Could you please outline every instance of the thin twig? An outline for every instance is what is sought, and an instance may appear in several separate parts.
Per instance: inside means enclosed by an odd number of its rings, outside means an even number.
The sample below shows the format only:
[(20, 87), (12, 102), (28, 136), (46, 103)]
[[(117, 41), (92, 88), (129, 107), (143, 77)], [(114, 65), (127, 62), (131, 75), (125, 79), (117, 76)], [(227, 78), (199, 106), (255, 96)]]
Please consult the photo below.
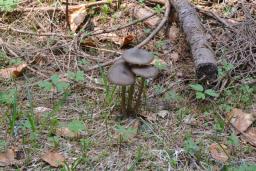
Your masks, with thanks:
[(159, 24), (153, 31), (146, 39), (136, 46), (138, 48), (140, 48), (149, 42), (161, 29), (167, 21), (170, 13), (170, 4), (169, 0), (165, 0), (165, 9), (166, 7), (165, 13), (163, 17), (163, 18)]
[[(39, 11), (55, 11), (53, 10), (59, 11), (63, 11), (64, 13), (65, 6), (60, 6), (62, 7), (56, 7), (58, 8), (52, 7), (45, 7), (29, 8), (19, 8), (14, 11), (18, 12), (22, 12)], [(108, 0), (104, 0), (106, 1), (100, 1), (94, 2), (78, 5), (74, 5), (69, 7), (69, 10), (73, 10), (83, 8), (87, 8), (99, 5), (107, 4), (112, 3)]]

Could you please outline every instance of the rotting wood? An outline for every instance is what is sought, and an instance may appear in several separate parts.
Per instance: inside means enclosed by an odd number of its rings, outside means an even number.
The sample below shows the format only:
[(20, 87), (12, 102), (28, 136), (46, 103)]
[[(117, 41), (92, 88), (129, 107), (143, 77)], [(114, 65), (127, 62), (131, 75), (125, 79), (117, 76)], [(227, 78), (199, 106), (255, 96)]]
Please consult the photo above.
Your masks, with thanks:
[(204, 31), (204, 29), (196, 13), (196, 11), (187, 0), (170, 0), (178, 15), (180, 24), (186, 36), (187, 41), (191, 47), (191, 51), (193, 56), (196, 69), (196, 73), (199, 80), (210, 81), (210, 82), (216, 79), (217, 75), (217, 63), (216, 61), (214, 52), (211, 47), (208, 41), (207, 40), (206, 35)]

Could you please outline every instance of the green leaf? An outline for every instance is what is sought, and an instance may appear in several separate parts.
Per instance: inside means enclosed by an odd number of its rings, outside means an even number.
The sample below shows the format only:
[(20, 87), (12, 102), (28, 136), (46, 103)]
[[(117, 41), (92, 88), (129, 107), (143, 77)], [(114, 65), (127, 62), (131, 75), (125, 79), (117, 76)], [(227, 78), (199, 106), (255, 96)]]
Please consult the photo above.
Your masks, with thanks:
[(63, 82), (57, 82), (55, 85), (57, 89), (58, 92), (62, 92), (69, 87), (69, 83)]
[(55, 74), (56, 75), (51, 76), (51, 80), (54, 85), (56, 85), (60, 79), (60, 77), (59, 76)]
[(73, 80), (74, 79), (76, 74), (74, 72), (68, 71), (67, 74), (67, 78)]
[(228, 137), (228, 143), (232, 145), (238, 146), (240, 141), (239, 142), (239, 138), (233, 133)]
[(125, 141), (126, 141), (131, 137), (136, 134), (136, 129), (132, 128), (128, 127), (130, 128), (125, 128), (124, 126), (118, 125), (119, 126), (115, 126), (117, 127), (115, 128), (118, 133), (122, 136)]
[(14, 103), (16, 96), (15, 94), (17, 93), (16, 90), (17, 89), (11, 89), (5, 92), (0, 92), (0, 103), (5, 104), (14, 104)]
[(213, 97), (218, 97), (219, 95), (220, 94), (216, 93), (216, 91), (211, 89), (207, 89), (206, 91), (205, 89), (205, 94), (206, 94)]
[(42, 81), (38, 84), (39, 86), (39, 87), (46, 91), (51, 91), (53, 86), (52, 83), (51, 83), (47, 81)]
[(204, 89), (202, 85), (200, 84), (190, 84), (190, 86), (193, 90), (201, 92), (203, 92)]
[(198, 145), (195, 143), (191, 137), (187, 138), (184, 142), (184, 148), (186, 152), (192, 155), (194, 155), (199, 149)]
[(69, 130), (75, 133), (79, 133), (81, 131), (85, 130), (85, 126), (83, 121), (78, 120), (74, 120), (72, 121), (68, 124), (68, 126)]
[(17, 7), (19, 0), (0, 0), (0, 11), (4, 11), (11, 12), (12, 11)]
[(84, 72), (82, 71), (77, 71), (75, 75), (75, 81), (84, 81), (85, 80), (84, 76)]
[(196, 92), (196, 99), (200, 99), (199, 100), (201, 99), (204, 100), (205, 98), (205, 94), (201, 92)]

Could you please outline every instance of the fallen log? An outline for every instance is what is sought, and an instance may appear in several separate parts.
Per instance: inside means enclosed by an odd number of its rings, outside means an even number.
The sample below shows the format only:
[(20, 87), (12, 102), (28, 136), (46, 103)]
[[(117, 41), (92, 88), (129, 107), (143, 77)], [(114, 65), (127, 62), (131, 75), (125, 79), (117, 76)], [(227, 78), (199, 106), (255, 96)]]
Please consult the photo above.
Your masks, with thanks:
[(214, 52), (211, 47), (208, 41), (207, 40), (206, 35), (204, 31), (204, 29), (196, 13), (196, 11), (187, 0), (170, 0), (172, 5), (175, 9), (178, 15), (180, 25), (182, 28), (184, 33), (185, 33), (188, 44), (189, 43), (193, 57), (196, 69), (196, 74), (199, 80), (206, 81), (212, 81), (216, 79), (217, 77), (217, 63), (216, 61)]

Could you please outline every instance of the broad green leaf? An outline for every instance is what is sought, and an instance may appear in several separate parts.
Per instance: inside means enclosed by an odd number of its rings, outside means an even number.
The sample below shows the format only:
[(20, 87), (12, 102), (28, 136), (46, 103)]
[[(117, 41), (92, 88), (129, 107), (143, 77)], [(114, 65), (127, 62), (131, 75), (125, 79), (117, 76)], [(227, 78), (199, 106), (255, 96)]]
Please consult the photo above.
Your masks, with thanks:
[(51, 80), (54, 85), (56, 85), (60, 79), (60, 77), (59, 76), (55, 74), (56, 75), (52, 75), (51, 78)]
[(75, 75), (75, 81), (84, 81), (85, 80), (84, 76), (84, 72), (82, 71), (77, 71)]
[(190, 86), (193, 90), (201, 92), (203, 92), (204, 89), (202, 85), (198, 84), (190, 84)]
[(205, 94), (201, 92), (196, 92), (196, 99), (200, 99), (204, 100), (205, 98)]
[(184, 148), (186, 152), (192, 155), (194, 155), (199, 149), (198, 144), (197, 146), (197, 142), (196, 144), (191, 137), (189, 138), (187, 138), (184, 142)]
[(228, 140), (229, 144), (237, 146), (239, 145), (239, 139), (233, 132), (228, 138)]
[(50, 91), (51, 91), (53, 86), (52, 83), (51, 83), (47, 81), (42, 81), (39, 83), (39, 87), (43, 89), (43, 90)]
[(55, 85), (57, 89), (58, 92), (62, 92), (69, 87), (69, 83), (68, 83), (61, 81), (59, 83), (58, 81)]
[(85, 130), (85, 126), (83, 121), (79, 120), (74, 120), (72, 121), (68, 124), (68, 126), (69, 130), (75, 133), (79, 133), (81, 131)]
[(205, 89), (205, 94), (206, 94), (213, 97), (218, 97), (219, 95), (220, 94), (216, 93), (216, 91), (211, 89), (207, 89), (206, 91)]

